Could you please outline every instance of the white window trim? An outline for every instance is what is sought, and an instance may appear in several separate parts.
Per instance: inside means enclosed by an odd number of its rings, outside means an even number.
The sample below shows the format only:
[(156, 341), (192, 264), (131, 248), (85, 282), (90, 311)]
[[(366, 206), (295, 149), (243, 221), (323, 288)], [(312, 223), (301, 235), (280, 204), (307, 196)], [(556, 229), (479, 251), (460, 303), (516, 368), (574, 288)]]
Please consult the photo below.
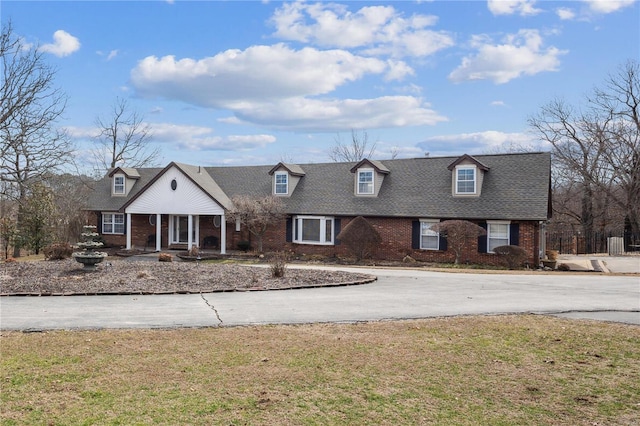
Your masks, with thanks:
[[(289, 193), (288, 189), (289, 187), (289, 174), (286, 172), (279, 171), (281, 172), (275, 172), (274, 175), (274, 181), (273, 179), (274, 184), (273, 191), (274, 195), (288, 195)], [(277, 176), (285, 176), (286, 178), (285, 188), (285, 192), (277, 192), (277, 187), (278, 185), (277, 180)]]
[[(455, 172), (454, 193), (457, 195), (477, 195), (478, 175), (478, 171), (476, 166), (472, 165), (459, 165), (455, 167)], [(461, 192), (457, 189), (459, 188), (458, 184), (459, 172), (462, 170), (472, 170), (474, 174), (473, 185), (473, 192)], [(464, 181), (467, 182), (469, 181)]]
[[(427, 235), (423, 233), (423, 228), (422, 224), (425, 223), (429, 223), (430, 225), (434, 225), (440, 222), (440, 220), (421, 219), (420, 222), (420, 249), (423, 250), (427, 250), (436, 251), (440, 250), (440, 234), (439, 232), (431, 231), (436, 234), (435, 237), (437, 238), (437, 247), (435, 248), (427, 247), (423, 247), (422, 244), (422, 237)], [(430, 236), (434, 236), (435, 235), (428, 235)]]
[[(113, 176), (113, 188), (112, 186), (113, 195), (125, 195), (126, 193), (126, 179), (125, 175), (121, 174), (117, 174)], [(122, 178), (122, 184), (117, 186), (116, 181), (119, 178)], [(118, 188), (120, 187), (122, 188), (121, 192), (115, 189)]]
[[(335, 245), (335, 218), (331, 216), (294, 216), (292, 219), (292, 242), (299, 244), (316, 245)], [(319, 228), (320, 241), (310, 241), (302, 239), (302, 221), (306, 219), (309, 220), (320, 220), (320, 230)], [(326, 222), (331, 221), (331, 241), (326, 241)], [(297, 234), (301, 237), (296, 238)]]
[(491, 225), (507, 225), (506, 241), (506, 245), (510, 244), (511, 239), (510, 232), (510, 227), (511, 221), (487, 221), (487, 253), (495, 253), (490, 249), (491, 243)]
[[(363, 169), (358, 169), (357, 174), (356, 193), (359, 195), (373, 195), (375, 192), (375, 173), (374, 169), (370, 168), (361, 168)], [(360, 189), (360, 176), (364, 173), (370, 173), (372, 178), (370, 185), (371, 185), (371, 191), (369, 192), (361, 192)]]
[[(125, 226), (125, 213), (109, 212), (102, 212), (101, 227), (101, 233), (111, 235), (124, 235), (126, 227)], [(115, 232), (116, 223), (118, 225), (122, 225), (122, 232)], [(116, 216), (122, 216), (122, 222), (120, 223), (116, 222)], [(105, 231), (105, 225), (111, 225), (111, 232)], [(111, 216), (112, 219), (109, 223), (105, 222), (105, 219), (107, 216)]]

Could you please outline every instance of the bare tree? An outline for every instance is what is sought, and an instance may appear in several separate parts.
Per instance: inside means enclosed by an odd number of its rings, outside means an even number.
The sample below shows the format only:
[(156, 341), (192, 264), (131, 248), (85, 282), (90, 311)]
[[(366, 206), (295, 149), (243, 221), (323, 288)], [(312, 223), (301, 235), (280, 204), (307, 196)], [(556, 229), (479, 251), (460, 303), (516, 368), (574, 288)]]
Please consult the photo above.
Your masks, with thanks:
[(93, 152), (96, 159), (96, 163), (102, 165), (106, 169), (122, 166), (137, 168), (142, 167), (154, 166), (160, 158), (160, 149), (149, 144), (151, 140), (151, 127), (144, 122), (144, 118), (136, 110), (131, 110), (126, 99), (117, 98), (112, 106), (111, 115), (104, 118), (100, 117), (96, 118), (96, 124), (100, 132), (96, 139), (96, 147)]
[(333, 162), (357, 162), (365, 158), (373, 158), (376, 151), (377, 143), (373, 143), (370, 147), (369, 144), (368, 134), (364, 129), (359, 135), (355, 130), (351, 130), (351, 143), (342, 143), (339, 133), (334, 140), (336, 144), (329, 149), (329, 156)]
[(440, 233), (440, 235), (447, 239), (447, 246), (453, 250), (455, 254), (455, 264), (459, 264), (464, 252), (468, 250), (470, 245), (473, 241), (477, 241), (478, 237), (486, 234), (486, 230), (480, 226), (465, 220), (447, 220), (435, 224), (431, 226), (432, 230)]
[(234, 222), (239, 220), (241, 224), (246, 227), (248, 231), (258, 239), (258, 251), (262, 253), (263, 247), (263, 238), (268, 229), (284, 218), (285, 213), (284, 206), (280, 198), (272, 195), (260, 198), (246, 196), (236, 196), (232, 198), (233, 207), (227, 211), (227, 217), (229, 222)]
[(37, 254), (47, 245), (53, 241), (54, 237), (54, 218), (56, 214), (53, 190), (42, 183), (37, 183), (30, 186), (30, 192), (25, 201), (23, 208), (24, 215), (21, 229), (18, 234), (22, 246), (25, 246)]
[(530, 118), (529, 123), (540, 134), (542, 138), (553, 146), (553, 156), (554, 162), (561, 174), (571, 180), (576, 180), (580, 187), (581, 203), (579, 218), (582, 231), (587, 235), (592, 235), (594, 228), (594, 213), (593, 200), (598, 170), (601, 166), (602, 140), (595, 137), (589, 124), (592, 120), (586, 114), (578, 112), (561, 100), (555, 100), (542, 108), (538, 115)]
[(55, 195), (54, 201), (55, 207), (55, 214), (53, 218), (55, 226), (54, 232), (55, 242), (62, 242), (75, 243), (79, 234), (81, 234), (83, 226), (87, 224), (87, 212), (82, 210), (91, 191), (94, 183), (92, 179), (86, 176), (79, 176), (66, 173), (47, 176), (47, 183)]
[(637, 62), (629, 61), (614, 75), (610, 76), (604, 87), (595, 89), (592, 96), (586, 99), (586, 106), (582, 109), (577, 109), (560, 100), (556, 100), (543, 107), (539, 113), (529, 119), (529, 124), (539, 135), (542, 140), (549, 143), (553, 148), (554, 170), (555, 180), (565, 187), (575, 184), (580, 186), (581, 202), (579, 222), (585, 234), (593, 233), (597, 204), (604, 207), (613, 204), (622, 209), (635, 234), (640, 231), (640, 70)]
[(611, 199), (615, 203), (625, 211), (625, 218), (632, 227), (632, 231), (636, 234), (640, 233), (640, 63), (630, 60), (618, 69), (617, 73), (609, 76), (604, 88), (596, 89), (594, 96), (590, 101), (606, 117), (610, 119), (611, 126), (607, 127), (605, 136), (606, 148), (603, 153), (604, 160), (607, 167), (607, 171), (615, 185), (608, 187), (601, 187)]
[(17, 235), (17, 231), (15, 227), (15, 222), (8, 216), (0, 216), (0, 250), (2, 251), (2, 255), (6, 260), (8, 257), (9, 249), (14, 243), (15, 239)]
[[(55, 126), (56, 121), (60, 118), (66, 108), (66, 96), (54, 84), (55, 70), (47, 64), (38, 48), (26, 46), (19, 37), (14, 34), (10, 23), (2, 29), (0, 37), (0, 51), (3, 70), (3, 78), (0, 90), (1, 103), (0, 118), (0, 138), (2, 142), (0, 150), (0, 176), (2, 196), (17, 202), (16, 230), (21, 233), (24, 219), (24, 205), (30, 186), (43, 180), (46, 173), (54, 172), (71, 161), (72, 144), (66, 134)], [(19, 256), (19, 243), (14, 248), (14, 256)]]

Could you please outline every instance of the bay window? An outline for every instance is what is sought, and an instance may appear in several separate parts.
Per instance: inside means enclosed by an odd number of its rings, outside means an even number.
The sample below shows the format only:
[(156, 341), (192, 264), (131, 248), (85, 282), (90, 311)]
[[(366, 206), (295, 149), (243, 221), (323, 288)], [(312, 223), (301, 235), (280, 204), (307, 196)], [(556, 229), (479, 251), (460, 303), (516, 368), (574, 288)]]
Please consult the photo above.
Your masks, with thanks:
[(334, 217), (314, 216), (295, 216), (292, 222), (293, 242), (305, 244), (313, 244), (330, 245), (334, 244)]

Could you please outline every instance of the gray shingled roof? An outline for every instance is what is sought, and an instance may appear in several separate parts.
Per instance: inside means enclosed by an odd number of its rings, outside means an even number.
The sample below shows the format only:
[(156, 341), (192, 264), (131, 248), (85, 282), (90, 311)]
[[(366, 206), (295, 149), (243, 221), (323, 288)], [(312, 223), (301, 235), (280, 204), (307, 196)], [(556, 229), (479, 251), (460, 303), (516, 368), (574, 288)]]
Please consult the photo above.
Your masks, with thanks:
[[(297, 214), (439, 218), (534, 220), (547, 220), (550, 207), (550, 153), (523, 153), (519, 154), (481, 155), (473, 156), (490, 170), (484, 174), (481, 197), (453, 197), (451, 172), (446, 168), (459, 157), (431, 157), (408, 159), (382, 160), (381, 164), (389, 170), (377, 197), (359, 197), (354, 194), (354, 175), (349, 170), (357, 163), (322, 163), (300, 165), (305, 173), (291, 196), (282, 198), (289, 214)], [(217, 167), (204, 168), (221, 191), (230, 199), (237, 195), (264, 196), (272, 193), (272, 177), (268, 175), (274, 165), (268, 166)], [(105, 178), (99, 182), (93, 195), (89, 201), (89, 210), (118, 210), (157, 174), (164, 169), (138, 169), (140, 178), (126, 198), (110, 197), (110, 178)], [(210, 185), (200, 185), (215, 197), (222, 195)]]

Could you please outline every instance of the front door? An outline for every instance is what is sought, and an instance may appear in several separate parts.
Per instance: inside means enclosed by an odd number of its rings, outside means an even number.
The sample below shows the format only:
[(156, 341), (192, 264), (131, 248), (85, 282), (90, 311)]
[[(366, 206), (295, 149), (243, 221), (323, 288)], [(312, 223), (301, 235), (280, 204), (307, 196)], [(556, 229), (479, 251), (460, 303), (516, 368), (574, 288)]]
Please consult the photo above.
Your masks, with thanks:
[[(172, 215), (170, 221), (170, 240), (172, 244), (188, 244), (188, 216), (184, 215)], [(197, 242), (198, 216), (193, 216), (192, 242)]]

